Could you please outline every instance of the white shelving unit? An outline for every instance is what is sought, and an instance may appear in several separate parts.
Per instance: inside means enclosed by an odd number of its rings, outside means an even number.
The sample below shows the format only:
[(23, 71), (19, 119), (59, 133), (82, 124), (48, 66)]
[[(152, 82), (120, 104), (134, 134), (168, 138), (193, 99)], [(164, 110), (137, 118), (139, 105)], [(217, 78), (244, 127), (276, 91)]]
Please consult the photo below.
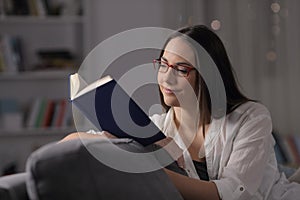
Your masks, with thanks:
[[(33, 67), (39, 62), (36, 52), (41, 49), (69, 49), (76, 57), (76, 61), (80, 64), (84, 58), (88, 50), (88, 28), (87, 8), (90, 0), (82, 0), (83, 10), (83, 15), (73, 16), (32, 16), (28, 15), (24, 16), (0, 16), (0, 35), (7, 35), (18, 36), (22, 42), (22, 49), (24, 60), (24, 65), (25, 71), (11, 74), (0, 73), (0, 99), (16, 99), (21, 106), (21, 110), (25, 112), (30, 106), (34, 100), (38, 98), (55, 99), (68, 98), (69, 94), (68, 81), (69, 75), (74, 72), (74, 69), (66, 70), (45, 70), (41, 71), (37, 70), (33, 71)], [(56, 141), (62, 138), (67, 134), (75, 131), (75, 127), (49, 128), (27, 128), (24, 124), (24, 127), (18, 130), (8, 130), (0, 129), (0, 176), (4, 166), (15, 163), (17, 166), (17, 171), (24, 171), (26, 160), (32, 151), (41, 146), (50, 142)]]
[[(0, 75), (0, 99), (10, 98), (18, 100), (19, 104), (22, 106), (22, 110), (29, 110), (25, 108), (30, 107), (35, 98), (44, 98), (49, 99), (68, 98), (68, 76), (73, 72), (69, 71), (44, 71), (40, 72), (25, 72), (13, 75), (9, 74), (4, 74)], [(54, 141), (58, 141), (68, 134), (75, 131), (75, 127), (67, 127), (55, 128), (51, 127), (47, 128), (31, 128), (25, 127), (26, 119), (24, 119), (24, 127), (17, 130), (8, 130), (0, 129), (0, 159), (1, 167), (3, 167), (13, 163), (17, 165), (17, 171), (24, 171), (26, 161), (31, 152), (43, 145)]]
[(85, 42), (84, 39), (84, 17), (80, 16), (76, 16), (72, 17), (68, 16), (54, 17), (37, 17), (29, 16), (21, 17), (17, 16), (15, 17), (5, 17), (0, 20), (0, 27), (4, 27), (0, 29), (0, 35), (7, 35), (16, 36), (21, 39), (24, 66), (26, 70), (32, 70), (35, 65), (39, 63), (37, 54), (37, 50), (50, 49), (66, 49), (71, 50), (71, 53), (77, 58), (77, 62), (79, 62), (83, 59)]

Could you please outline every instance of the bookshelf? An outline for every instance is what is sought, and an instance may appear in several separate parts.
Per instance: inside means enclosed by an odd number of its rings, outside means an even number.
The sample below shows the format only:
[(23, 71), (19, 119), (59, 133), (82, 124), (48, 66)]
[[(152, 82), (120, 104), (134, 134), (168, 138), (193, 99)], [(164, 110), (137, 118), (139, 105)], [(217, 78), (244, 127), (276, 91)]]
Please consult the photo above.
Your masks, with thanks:
[(287, 166), (294, 168), (299, 168), (300, 164), (300, 135), (294, 134), (281, 134), (275, 131), (273, 133), (274, 138), (276, 142), (275, 148), (275, 152), (278, 163)]
[[(0, 74), (0, 99), (6, 99), (16, 101), (19, 106), (17, 110), (17, 116), (21, 116), (21, 122), (16, 123), (16, 117), (10, 118), (8, 125), (2, 125), (0, 132), (0, 158), (3, 167), (11, 164), (17, 166), (17, 171), (24, 171), (26, 160), (32, 151), (41, 146), (50, 142), (59, 140), (69, 133), (74, 132), (75, 128), (70, 122), (65, 126), (61, 126), (57, 127), (55, 126), (41, 127), (43, 126), (31, 127), (27, 126), (29, 115), (33, 108), (33, 103), (36, 99), (40, 98), (48, 100), (53, 99), (68, 99), (68, 75), (72, 73), (72, 71), (65, 71), (58, 70), (54, 71), (21, 72), (17, 74)], [(69, 115), (69, 120), (72, 120), (72, 115)], [(41, 116), (44, 121), (45, 115)], [(1, 121), (4, 122), (3, 115)], [(35, 121), (37, 120), (37, 116), (35, 116)]]
[[(76, 131), (72, 121), (71, 105), (67, 101), (69, 94), (68, 81), (69, 75), (78, 69), (88, 50), (88, 44), (87, 29), (88, 25), (87, 10), (89, 0), (26, 0), (25, 2), (47, 2), (60, 8), (59, 13), (49, 14), (50, 11), (44, 7), (44, 10), (38, 13), (33, 13), (29, 10), (22, 14), (17, 14), (13, 12), (6, 12), (0, 4), (0, 121), (0, 175), (3, 174), (3, 170), (10, 168), (18, 172), (24, 170), (26, 161), (31, 152), (42, 145), (59, 140), (69, 133)], [(47, 110), (48, 101), (55, 101), (53, 108), (41, 114), (44, 125), (28, 127), (28, 121), (31, 115), (34, 102), (38, 99), (42, 99), (46, 102), (44, 110)], [(8, 38), (17, 38), (20, 42), (20, 48), (18, 52), (12, 51), (3, 51), (3, 40), (4, 36)], [(58, 113), (62, 108), (56, 105), (65, 100), (66, 106), (62, 119), (67, 120), (63, 124), (58, 126), (51, 122), (59, 119), (54, 119), (55, 107)], [(5, 62), (9, 59), (13, 60), (13, 56), (20, 56), (22, 60), (18, 63), (10, 62)], [(45, 118), (51, 119), (46, 126)], [(13, 0), (6, 0), (10, 2), (18, 2)], [(75, 2), (78, 7), (73, 7)], [(34, 121), (39, 117), (36, 115)]]

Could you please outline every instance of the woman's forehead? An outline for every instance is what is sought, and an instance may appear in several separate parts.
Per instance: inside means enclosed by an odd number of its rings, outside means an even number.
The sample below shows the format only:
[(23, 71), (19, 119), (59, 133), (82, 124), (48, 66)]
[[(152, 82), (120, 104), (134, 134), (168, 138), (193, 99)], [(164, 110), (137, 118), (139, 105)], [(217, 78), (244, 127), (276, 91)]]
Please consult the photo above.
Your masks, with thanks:
[(193, 52), (193, 50), (190, 46), (185, 40), (178, 37), (176, 38), (174, 38), (169, 41), (165, 48), (165, 52), (168, 54), (172, 54), (182, 58), (190, 63), (194, 66), (195, 66), (195, 56)]

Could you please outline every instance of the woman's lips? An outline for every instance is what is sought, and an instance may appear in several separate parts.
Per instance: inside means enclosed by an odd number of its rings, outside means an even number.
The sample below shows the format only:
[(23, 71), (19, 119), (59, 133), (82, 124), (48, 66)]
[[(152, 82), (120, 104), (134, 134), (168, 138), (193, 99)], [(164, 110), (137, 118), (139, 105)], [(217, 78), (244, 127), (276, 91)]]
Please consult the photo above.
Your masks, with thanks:
[(164, 88), (164, 93), (169, 94), (174, 94), (172, 90)]
[(165, 94), (168, 94), (173, 95), (177, 92), (179, 92), (177, 90), (173, 90), (162, 86), (162, 89)]

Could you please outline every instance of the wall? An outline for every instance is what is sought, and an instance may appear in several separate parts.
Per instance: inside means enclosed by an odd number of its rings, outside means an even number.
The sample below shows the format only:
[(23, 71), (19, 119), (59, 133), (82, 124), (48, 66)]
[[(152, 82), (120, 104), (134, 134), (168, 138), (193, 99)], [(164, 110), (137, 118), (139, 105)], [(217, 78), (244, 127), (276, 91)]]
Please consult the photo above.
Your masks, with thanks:
[[(220, 20), (221, 26), (216, 32), (224, 42), (227, 49), (242, 89), (249, 97), (259, 100), (269, 108), (272, 116), (274, 129), (278, 131), (282, 134), (300, 134), (300, 123), (298, 122), (300, 110), (298, 102), (300, 95), (299, 90), (295, 89), (300, 85), (299, 47), (300, 49), (299, 33), (300, 29), (298, 25), (300, 17), (298, 10), (300, 2), (295, 0), (280, 1), (272, 0), (240, 0), (236, 1), (228, 0), (202, 0), (200, 5), (193, 0), (189, 15), (193, 16), (193, 23), (203, 23), (209, 26), (213, 20)], [(195, 6), (204, 11), (204, 15), (200, 16)]]
[[(173, 29), (177, 29), (187, 23), (186, 15), (187, 8), (186, 1), (182, 0), (128, 0), (124, 1), (116, 0), (91, 0), (87, 10), (89, 11), (88, 28), (88, 33), (87, 37), (89, 49), (91, 50), (105, 40), (114, 35), (130, 29), (145, 27), (161, 27)], [(152, 49), (143, 49), (141, 50), (133, 51), (119, 57), (109, 66), (109, 70), (105, 73), (111, 75), (115, 78), (118, 79), (130, 69), (139, 65), (146, 64), (150, 67), (152, 67), (152, 60), (156, 58), (159, 54), (159, 51)], [(159, 103), (157, 86), (151, 85), (141, 87), (134, 95), (137, 102), (148, 112), (152, 104)], [(100, 65), (99, 58), (89, 60), (88, 64), (85, 64), (85, 67), (89, 67), (93, 65)], [(95, 76), (95, 70), (89, 70), (89, 76), (91, 77)], [(149, 93), (148, 88), (153, 92)]]
[[(297, 12), (300, 2), (295, 0), (290, 0), (279, 3), (280, 8), (277, 12), (271, 9), (271, 5), (279, 2), (274, 0), (241, 0), (237, 1), (227, 0), (154, 0), (150, 1), (144, 0), (129, 0), (125, 1), (109, 0), (91, 0), (90, 15), (90, 22), (89, 45), (90, 49), (95, 46), (100, 42), (117, 33), (133, 28), (148, 26), (155, 26), (176, 29), (187, 24), (205, 24), (210, 26), (212, 21), (218, 19), (221, 23), (221, 28), (215, 31), (223, 41), (228, 52), (242, 89), (249, 97), (259, 100), (269, 108), (273, 119), (274, 129), (284, 134), (300, 132), (300, 124), (298, 121), (300, 109), (297, 100), (300, 95), (296, 88), (299, 83), (300, 70), (298, 53), (300, 48), (298, 36), (300, 31), (297, 25), (299, 20), (299, 12)], [(149, 58), (143, 57), (140, 62), (144, 62)], [(133, 54), (127, 58), (138, 58)], [(120, 61), (115, 62), (119, 65)], [(119, 70), (116, 68), (115, 73)]]

